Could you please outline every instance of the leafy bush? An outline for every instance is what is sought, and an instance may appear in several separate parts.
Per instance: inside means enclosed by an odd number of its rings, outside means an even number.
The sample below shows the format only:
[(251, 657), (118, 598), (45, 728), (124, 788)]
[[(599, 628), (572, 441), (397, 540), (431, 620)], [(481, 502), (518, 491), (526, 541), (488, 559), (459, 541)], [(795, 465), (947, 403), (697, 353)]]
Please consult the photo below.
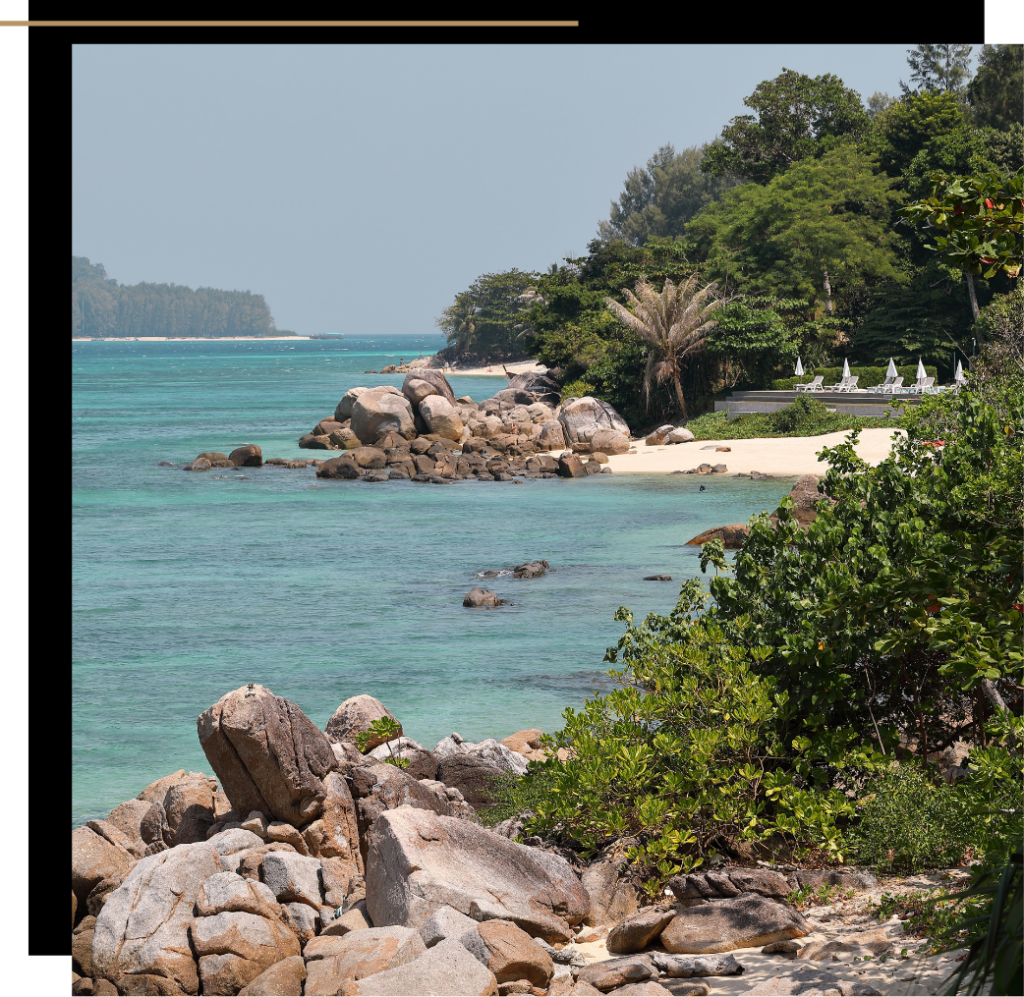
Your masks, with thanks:
[(791, 404), (775, 412), (740, 415), (728, 420), (726, 411), (707, 413), (689, 421), (687, 426), (694, 434), (696, 440), (714, 440), (813, 436), (865, 428), (898, 428), (897, 417), (865, 417), (840, 413), (828, 412), (826, 404), (815, 398), (800, 396)]
[(506, 773), (500, 778), (495, 778), (491, 785), (492, 806), (480, 811), (477, 816), (482, 824), (490, 826), (531, 811), (535, 812), (540, 800), (544, 798), (557, 778), (558, 763), (549, 761), (545, 763), (531, 762), (529, 778)]
[(919, 765), (913, 763), (901, 765), (896, 764), (883, 770), (873, 782), (871, 794), (865, 798), (862, 820), (847, 834), (851, 849), (861, 863), (872, 865), (882, 872), (910, 873), (929, 867), (946, 867), (959, 864), (977, 839), (976, 828), (964, 795), (954, 786), (937, 786)]
[[(760, 512), (731, 568), (710, 581), (711, 606), (696, 580), (684, 583), (676, 609), (635, 626), (628, 609), (618, 610), (627, 630), (605, 660), (624, 663), (624, 688), (564, 713), (566, 725), (555, 741), (578, 752), (560, 771), (530, 826), (594, 850), (613, 837), (635, 836), (639, 843), (627, 854), (644, 870), (652, 896), (665, 877), (694, 867), (736, 838), (814, 846), (836, 859), (848, 853), (841, 828), (855, 814), (850, 798), (873, 773), (888, 768), (900, 740), (922, 758), (962, 737), (978, 742), (999, 723), (1006, 731), (971, 756), (975, 774), (964, 786), (916, 801), (904, 793), (890, 820), (897, 834), (910, 834), (914, 804), (930, 822), (917, 853), (913, 843), (886, 844), (885, 861), (895, 864), (949, 859), (964, 842), (993, 857), (1020, 839), (1022, 610), (1024, 412), (1019, 392), (987, 396), (970, 389), (927, 399), (901, 418), (907, 436), (897, 438), (891, 456), (872, 468), (853, 451), (857, 436), (824, 451), (831, 465), (821, 484), (824, 499), (814, 522), (802, 526), (787, 495), (774, 521)], [(871, 828), (874, 817), (858, 832), (860, 847), (881, 854), (882, 832)], [(991, 720), (985, 697), (1002, 696), (1013, 708)], [(701, 561), (725, 568), (724, 558), (705, 545)], [(882, 799), (871, 813), (883, 820)]]
[(775, 680), (757, 674), (769, 648), (731, 644), (719, 628), (694, 625), (707, 600), (698, 580), (684, 582), (678, 605), (667, 618), (652, 614), (638, 627), (627, 609), (620, 609), (615, 618), (627, 623), (626, 632), (606, 659), (625, 663), (625, 671), (611, 673), (631, 685), (588, 701), (583, 711), (565, 710), (566, 728), (555, 737), (558, 745), (573, 746), (578, 754), (560, 767), (546, 794), (538, 794), (529, 827), (536, 833), (557, 833), (591, 854), (605, 842), (623, 836), (637, 836), (640, 843), (626, 854), (651, 877), (645, 886), (653, 896), (667, 877), (696, 868), (732, 839), (767, 840), (777, 835), (799, 843), (812, 842), (839, 857), (838, 815), (853, 815), (851, 802), (836, 791), (807, 791), (799, 760), (801, 750), (786, 733), (792, 714), (788, 695), (780, 691)]
[[(810, 383), (816, 375), (823, 375), (823, 385), (833, 385), (841, 383), (842, 375), (842, 367), (831, 367), (827, 368), (817, 368), (802, 376), (776, 379), (771, 382), (772, 390), (793, 390), (797, 384)], [(850, 374), (859, 378), (857, 388), (864, 388), (882, 385), (885, 381), (887, 367), (877, 366), (851, 366)], [(917, 365), (906, 366), (897, 366), (897, 374), (904, 377), (904, 387), (911, 385), (917, 381)], [(927, 376), (938, 377), (937, 367), (925, 365)]]
[(562, 398), (575, 398), (593, 395), (595, 390), (595, 386), (583, 380), (576, 380), (562, 387)]

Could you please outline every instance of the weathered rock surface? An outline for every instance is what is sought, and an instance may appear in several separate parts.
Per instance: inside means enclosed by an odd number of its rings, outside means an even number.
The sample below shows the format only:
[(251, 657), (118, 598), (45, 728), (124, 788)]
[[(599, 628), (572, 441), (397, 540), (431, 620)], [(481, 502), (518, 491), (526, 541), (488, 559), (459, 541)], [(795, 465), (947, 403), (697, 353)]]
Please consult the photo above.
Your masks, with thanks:
[(198, 993), (199, 979), (187, 935), (200, 886), (211, 876), (222, 871), (216, 846), (211, 841), (180, 846), (140, 860), (126, 877), (122, 885), (111, 893), (96, 920), (92, 953), (94, 972), (110, 981), (122, 974), (144, 974), (166, 977), (188, 994)]
[(536, 987), (545, 987), (554, 972), (553, 962), (548, 953), (523, 930), (510, 921), (490, 920), (477, 925), (460, 938), (461, 943), (491, 970), (499, 984), (527, 978)]
[(796, 911), (756, 894), (748, 893), (736, 897), (681, 910), (661, 935), (661, 941), (666, 950), (673, 953), (702, 954), (725, 952), (740, 948), (764, 945), (774, 941), (805, 936), (812, 930), (807, 921)]
[(126, 849), (113, 844), (88, 827), (80, 827), (72, 831), (72, 889), (80, 906), (84, 907), (87, 896), (100, 882), (119, 873), (124, 874), (130, 869), (135, 859)]
[(745, 524), (736, 523), (725, 526), (713, 528), (705, 531), (687, 541), (685, 545), (698, 546), (715, 539), (722, 539), (724, 548), (731, 550), (741, 549), (749, 533), (749, 529)]
[(198, 458), (184, 465), (183, 470), (188, 471), (193, 471), (197, 472), (210, 470), (212, 466), (211, 462), (204, 458)]
[(476, 928), (478, 922), (452, 907), (443, 906), (432, 914), (420, 930), (420, 935), (426, 947), (430, 948), (447, 938), (460, 939), (466, 932)]
[(871, 871), (851, 869), (826, 869), (822, 870), (797, 870), (789, 874), (786, 878), (791, 889), (802, 888), (810, 888), (817, 889), (825, 885), (831, 885), (846, 889), (870, 889), (878, 885), (877, 877)]
[[(418, 405), (422, 399), (432, 394), (442, 397), (454, 406), (457, 402), (453, 389), (443, 374), (439, 371), (428, 368), (417, 368), (414, 372), (410, 372), (404, 380), (402, 391), (414, 405)], [(427, 385), (433, 390), (423, 393), (420, 397), (413, 397), (424, 390), (418, 386), (412, 387), (415, 380)]]
[(238, 992), (239, 997), (301, 997), (303, 984), (306, 978), (306, 970), (305, 963), (301, 956), (290, 956), (275, 963), (255, 978)]
[(255, 467), (261, 467), (263, 463), (261, 448), (257, 445), (251, 444), (234, 449), (228, 456), (228, 460), (236, 466)]
[(229, 911), (206, 917), (196, 917), (190, 926), (189, 935), (193, 949), (199, 959), (199, 973), (204, 994), (233, 995), (272, 965), (284, 958), (300, 955), (300, 945), (297, 937), (279, 920), (240, 911)]
[(463, 606), (472, 608), (489, 607), (495, 607), (506, 604), (506, 600), (499, 599), (497, 595), (493, 590), (489, 590), (478, 587), (474, 587), (465, 596), (463, 602)]
[(363, 873), (363, 868), (358, 843), (359, 839), (357, 809), (347, 781), (339, 772), (331, 772), (323, 780), (326, 792), (321, 808), (321, 816), (304, 830), (303, 836), (310, 854), (322, 858), (332, 858), (344, 861), (350, 868), (350, 875)]
[(584, 464), (577, 456), (572, 454), (560, 456), (558, 460), (558, 469), (556, 473), (560, 476), (577, 478), (582, 477), (586, 477), (588, 473)]
[[(375, 721), (387, 717), (398, 723), (398, 736), (402, 736), (403, 732), (401, 723), (397, 719), (380, 701), (369, 695), (358, 695), (345, 700), (336, 710), (325, 727), (325, 732), (328, 739), (335, 742), (355, 742), (360, 733), (369, 732), (371, 724)], [(384, 738), (372, 734), (366, 750), (370, 750), (385, 742)]]
[(658, 975), (649, 955), (632, 955), (591, 963), (580, 969), (579, 980), (587, 983), (601, 990), (608, 990), (628, 984), (647, 980)]
[(645, 908), (627, 917), (613, 927), (607, 937), (606, 945), (609, 953), (622, 954), (641, 951), (664, 930), (676, 915), (672, 907), (657, 905)]
[(431, 433), (456, 441), (460, 440), (464, 429), (464, 424), (455, 405), (439, 395), (431, 395), (424, 398), (419, 404), (419, 413), (426, 423)]
[(658, 970), (667, 977), (680, 978), (734, 975), (743, 973), (743, 967), (732, 954), (721, 954), (701, 956), (689, 956), (653, 952), (649, 955)]
[(398, 924), (421, 928), (435, 911), (446, 904), (479, 921), (491, 919), (512, 920), (530, 934), (564, 942), (573, 936), (572, 926), (581, 922), (589, 907), (589, 897), (567, 862), (558, 856), (513, 843), (476, 824), (405, 806), (381, 813), (370, 832), (366, 880), (368, 909), (375, 924)]
[(251, 683), (224, 696), (197, 720), (200, 742), (235, 811), (243, 815), (256, 810), (299, 828), (319, 815), (326, 792), (323, 779), (337, 764), (328, 739), (294, 703), (275, 695), (260, 685)]
[(371, 443), (387, 433), (392, 432), (409, 439), (413, 438), (416, 432), (413, 409), (408, 399), (391, 385), (367, 390), (358, 396), (352, 406), (351, 429), (362, 442)]
[(345, 455), (324, 461), (317, 469), (317, 477), (327, 479), (342, 479), (353, 480), (361, 476), (361, 468), (347, 452)]
[(370, 389), (363, 387), (355, 387), (346, 392), (338, 404), (335, 411), (335, 419), (341, 422), (351, 419), (353, 406), (357, 398)]
[(198, 892), (195, 903), (195, 912), (197, 916), (209, 917), (224, 912), (243, 912), (277, 920), (282, 917), (282, 910), (270, 888), (263, 883), (246, 879), (233, 872), (227, 871), (212, 875), (204, 881)]
[(663, 444), (678, 444), (692, 442), (695, 438), (693, 432), (684, 427), (680, 427), (671, 430), (663, 437)]
[(264, 881), (279, 903), (296, 902), (306, 903), (318, 911), (323, 904), (320, 885), (320, 860), (309, 856), (302, 856), (290, 851), (267, 852), (263, 859)]
[(502, 779), (505, 770), (482, 758), (469, 754), (460, 754), (443, 757), (439, 762), (437, 778), (446, 785), (456, 787), (471, 806), (478, 811), (492, 804), (495, 797), (495, 783)]
[(347, 455), (362, 469), (379, 469), (385, 467), (386, 456), (383, 450), (373, 446), (359, 446), (350, 450)]
[(553, 451), (562, 449), (567, 445), (561, 422), (556, 419), (552, 419), (543, 423), (537, 438), (538, 444), (544, 449)]
[(589, 443), (596, 432), (602, 429), (613, 430), (629, 438), (629, 428), (626, 422), (610, 404), (589, 396), (580, 397), (563, 402), (558, 418), (562, 425), (566, 444)]
[(338, 993), (344, 982), (357, 980), (406, 965), (428, 951), (418, 933), (412, 929), (396, 926), (355, 931), (339, 937), (320, 937), (307, 944), (304, 953), (307, 966), (306, 995), (332, 995)]
[(468, 997), (474, 995), (489, 997), (498, 993), (496, 981), (493, 974), (465, 949), (457, 940), (448, 939), (436, 945), (411, 963), (355, 981), (346, 981), (337, 992), (348, 997), (418, 997), (424, 993), (436, 997)]
[(770, 898), (785, 898), (793, 888), (783, 874), (767, 869), (753, 869), (738, 867), (722, 867), (719, 871), (675, 876), (669, 879), (666, 884), (678, 900), (706, 898), (734, 897), (746, 891)]
[(626, 863), (624, 858), (618, 857), (614, 859), (604, 859), (593, 863), (584, 870), (581, 879), (591, 901), (590, 910), (586, 917), (586, 923), (593, 926), (616, 923), (638, 911), (638, 902), (636, 889), (628, 879), (623, 878), (620, 874)]

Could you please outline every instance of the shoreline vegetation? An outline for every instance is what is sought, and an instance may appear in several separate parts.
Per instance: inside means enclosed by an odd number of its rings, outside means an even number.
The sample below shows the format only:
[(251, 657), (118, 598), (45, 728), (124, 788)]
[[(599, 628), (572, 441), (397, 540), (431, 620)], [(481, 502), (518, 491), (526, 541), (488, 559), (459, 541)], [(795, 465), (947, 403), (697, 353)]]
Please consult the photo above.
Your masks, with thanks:
[[(623, 634), (604, 656), (617, 687), (563, 712), (563, 729), (468, 744), (455, 732), (429, 750), (406, 737), (399, 718), (369, 695), (343, 701), (321, 732), (295, 704), (253, 681), (224, 695), (196, 720), (199, 740), (216, 778), (179, 770), (72, 834), (74, 993), (616, 995), (733, 992), (738, 974), (750, 995), (825, 993), (1013, 993), (1021, 978), (1024, 913), (1024, 410), (1021, 45), (983, 46), (972, 80), (968, 45), (920, 45), (910, 51), (911, 84), (898, 99), (877, 92), (866, 102), (830, 73), (813, 79), (788, 70), (758, 86), (715, 142), (677, 155), (669, 145), (633, 172), (586, 255), (540, 273), (482, 274), (437, 320), (451, 344), (440, 361), (533, 356), (545, 369), (519, 373), (490, 400), (459, 398), (429, 359), (409, 364), (403, 385), (352, 388), (298, 445), (339, 454), (316, 463), (318, 478), (365, 482), (582, 477), (610, 472), (727, 474), (727, 459), (759, 478), (821, 455), (775, 510), (697, 536), (702, 575), (685, 581), (669, 614), (615, 612)], [(726, 420), (708, 411), (717, 392), (788, 381), (794, 369), (823, 372), (846, 360), (876, 368), (891, 357), (903, 365), (927, 359), (952, 378), (957, 358), (969, 362), (960, 390), (925, 397), (892, 420), (851, 419), (803, 397), (780, 412)], [(80, 277), (91, 314), (126, 315), (134, 298), (179, 298), (204, 314), (222, 292), (103, 288), (96, 268)], [(264, 465), (259, 446), (201, 455), (186, 470)], [(464, 612), (504, 612), (496, 594), (473, 589)], [(270, 329), (270, 314), (251, 296), (231, 299)], [(891, 876), (916, 885), (886, 892)]]

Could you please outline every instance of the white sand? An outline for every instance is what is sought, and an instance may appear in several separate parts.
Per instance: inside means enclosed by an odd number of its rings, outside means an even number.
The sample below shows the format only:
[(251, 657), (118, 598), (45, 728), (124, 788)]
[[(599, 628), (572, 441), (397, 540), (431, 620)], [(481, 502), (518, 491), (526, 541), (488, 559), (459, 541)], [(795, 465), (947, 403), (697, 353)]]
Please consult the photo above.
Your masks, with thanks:
[[(849, 432), (845, 431), (811, 437), (763, 438), (735, 440), (703, 441), (664, 446), (648, 446), (641, 440), (636, 442), (636, 454), (613, 455), (608, 458), (614, 474), (667, 474), (677, 470), (687, 470), (703, 463), (727, 465), (729, 474), (759, 472), (776, 476), (797, 476), (809, 473), (823, 476), (829, 466), (827, 462), (819, 462), (817, 452), (827, 446), (832, 448), (845, 440)], [(889, 455), (893, 435), (900, 430), (884, 429), (864, 429), (855, 449), (858, 456), (875, 466)], [(714, 447), (731, 447), (728, 453), (716, 452)]]
[[(454, 371), (442, 370), (447, 378), (462, 376), (491, 376), (505, 378), (505, 371), (502, 365), (498, 363), (487, 367), (460, 369)], [(515, 374), (530, 372), (544, 373), (548, 368), (535, 362), (521, 362), (517, 363), (504, 365), (510, 373)]]

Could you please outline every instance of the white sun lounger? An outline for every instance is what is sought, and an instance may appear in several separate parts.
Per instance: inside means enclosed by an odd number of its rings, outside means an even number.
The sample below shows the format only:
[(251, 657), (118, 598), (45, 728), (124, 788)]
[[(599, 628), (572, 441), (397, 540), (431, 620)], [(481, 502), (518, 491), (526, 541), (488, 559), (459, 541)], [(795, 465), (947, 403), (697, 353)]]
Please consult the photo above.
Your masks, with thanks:
[(822, 390), (823, 375), (816, 375), (811, 383), (799, 384), (795, 386), (795, 391), (813, 391)]

